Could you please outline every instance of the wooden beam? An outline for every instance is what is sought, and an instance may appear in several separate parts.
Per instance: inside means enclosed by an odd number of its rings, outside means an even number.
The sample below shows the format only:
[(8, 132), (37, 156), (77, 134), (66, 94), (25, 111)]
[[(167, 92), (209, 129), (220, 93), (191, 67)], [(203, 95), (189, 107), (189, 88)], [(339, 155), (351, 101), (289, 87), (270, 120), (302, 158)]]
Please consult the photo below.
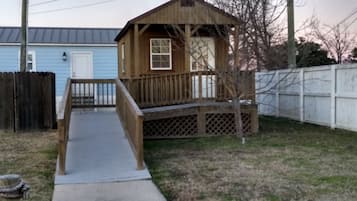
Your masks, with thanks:
[(196, 25), (191, 32), (191, 36), (195, 34), (202, 26), (203, 25)]
[(132, 57), (134, 65), (134, 74), (137, 75), (139, 74), (139, 59), (137, 58), (140, 58), (139, 51), (139, 46), (140, 48), (139, 41), (139, 26), (140, 25), (136, 24), (134, 26), (134, 55)]
[(185, 67), (187, 72), (190, 72), (190, 58), (191, 54), (190, 56), (191, 48), (191, 25), (187, 24), (185, 26), (185, 35), (184, 33), (185, 37)]
[[(173, 24), (172, 26), (183, 36), (185, 36), (185, 32), (180, 28), (180, 26)], [(185, 24), (185, 26), (186, 26), (186, 25)]]
[(150, 24), (146, 24), (145, 26), (140, 29), (139, 34), (140, 35), (142, 35), (150, 26)]

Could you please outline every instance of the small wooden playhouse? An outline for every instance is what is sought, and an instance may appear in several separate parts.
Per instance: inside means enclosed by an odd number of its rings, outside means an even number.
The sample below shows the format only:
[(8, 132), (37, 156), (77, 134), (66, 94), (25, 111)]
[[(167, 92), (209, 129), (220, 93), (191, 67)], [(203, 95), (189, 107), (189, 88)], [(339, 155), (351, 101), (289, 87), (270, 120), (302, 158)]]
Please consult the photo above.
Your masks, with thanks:
[[(230, 95), (216, 71), (222, 72), (230, 67), (229, 45), (227, 41), (229, 36), (227, 28), (236, 28), (240, 25), (237, 19), (203, 0), (172, 0), (129, 21), (116, 38), (118, 46), (118, 76), (125, 85), (129, 92), (144, 114), (144, 126), (143, 130), (145, 138), (195, 137), (204, 136), (226, 135), (235, 134), (234, 117)], [(242, 103), (242, 110), (243, 130), (247, 133), (256, 133), (258, 129), (257, 106), (255, 102), (255, 89), (254, 72), (245, 72), (243, 78), (240, 83), (245, 91)]]

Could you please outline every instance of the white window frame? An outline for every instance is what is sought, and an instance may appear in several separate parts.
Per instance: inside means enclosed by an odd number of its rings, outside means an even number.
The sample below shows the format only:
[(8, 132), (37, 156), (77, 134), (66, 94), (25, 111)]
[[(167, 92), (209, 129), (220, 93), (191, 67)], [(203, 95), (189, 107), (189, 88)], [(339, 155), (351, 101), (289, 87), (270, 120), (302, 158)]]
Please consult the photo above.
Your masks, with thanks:
[(125, 47), (125, 43), (122, 43), (121, 46), (121, 63), (122, 73), (125, 73), (126, 71), (126, 60), (125, 55), (126, 57)]
[(28, 51), (27, 58), (27, 67), (29, 63), (28, 56), (28, 55), (32, 55), (32, 70), (28, 72), (35, 72), (37, 71), (36, 60), (36, 55), (35, 51)]
[[(153, 70), (172, 70), (172, 43), (170, 38), (151, 38), (150, 41), (150, 69)], [(152, 50), (152, 41), (154, 41), (155, 40), (169, 40), (169, 53), (153, 53)], [(164, 67), (156, 68), (158, 67), (153, 67), (153, 61), (152, 57), (155, 55), (168, 55), (169, 57), (169, 65), (171, 66), (167, 67), (163, 68)]]
[[(28, 59), (28, 55), (32, 55), (32, 69), (31, 71), (27, 71), (27, 68), (26, 71), (29, 72), (35, 72), (37, 71), (36, 56), (36, 52), (33, 50), (31, 50), (27, 52), (26, 59), (27, 65), (26, 65), (27, 67), (29, 62)], [(21, 53), (19, 50), (18, 57), (18, 67), (20, 71), (22, 69), (20, 69), (21, 67)]]

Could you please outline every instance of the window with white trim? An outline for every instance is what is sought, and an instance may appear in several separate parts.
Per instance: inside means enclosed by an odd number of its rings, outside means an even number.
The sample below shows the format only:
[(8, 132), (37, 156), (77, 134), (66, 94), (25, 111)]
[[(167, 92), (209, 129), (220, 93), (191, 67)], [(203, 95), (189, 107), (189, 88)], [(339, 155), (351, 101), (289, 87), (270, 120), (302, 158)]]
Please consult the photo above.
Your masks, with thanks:
[(125, 43), (122, 43), (121, 46), (121, 60), (122, 72), (125, 73), (126, 71), (126, 62), (125, 55), (126, 57), (125, 50)]
[[(27, 66), (26, 71), (29, 72), (36, 72), (36, 56), (35, 51), (28, 51), (27, 56)], [(18, 67), (20, 71), (21, 55), (20, 51), (19, 50), (18, 57)]]
[(35, 52), (33, 51), (29, 51), (27, 55), (27, 70), (25, 71), (31, 72), (35, 72), (36, 70), (36, 59)]
[(151, 66), (151, 70), (171, 70), (172, 68), (172, 63), (171, 44), (171, 39), (168, 39), (162, 38), (160, 39), (150, 39), (150, 50)]

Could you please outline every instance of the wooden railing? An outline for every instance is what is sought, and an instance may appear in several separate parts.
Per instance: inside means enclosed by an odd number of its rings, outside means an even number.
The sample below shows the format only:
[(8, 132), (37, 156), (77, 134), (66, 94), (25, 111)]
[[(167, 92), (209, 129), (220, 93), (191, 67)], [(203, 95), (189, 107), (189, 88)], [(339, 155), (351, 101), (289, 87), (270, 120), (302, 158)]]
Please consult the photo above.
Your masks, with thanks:
[(64, 176), (65, 172), (66, 158), (67, 145), (69, 134), (70, 121), (71, 117), (72, 105), (72, 89), (71, 80), (69, 79), (68, 78), (61, 106), (60, 107), (57, 118), (58, 134), (58, 150), (59, 174)]
[(72, 84), (72, 100), (74, 108), (84, 108), (105, 107), (115, 107), (115, 79), (72, 79), (71, 86)]
[(120, 80), (116, 80), (116, 106), (117, 112), (121, 120), (123, 126), (127, 135), (132, 148), (135, 154), (137, 162), (137, 169), (144, 169), (143, 141), (143, 122), (144, 116), (140, 109), (124, 85)]
[[(230, 72), (219, 73), (211, 71), (205, 71), (203, 72), (177, 73), (153, 75), (148, 75), (122, 80), (132, 96), (140, 107), (155, 107), (159, 106), (180, 104), (207, 101), (226, 101), (231, 100), (231, 94), (226, 86), (227, 82), (225, 81), (225, 77)], [(242, 99), (254, 100), (255, 94), (254, 83), (254, 73), (250, 72), (241, 72), (241, 81), (239, 84), (245, 95)]]

